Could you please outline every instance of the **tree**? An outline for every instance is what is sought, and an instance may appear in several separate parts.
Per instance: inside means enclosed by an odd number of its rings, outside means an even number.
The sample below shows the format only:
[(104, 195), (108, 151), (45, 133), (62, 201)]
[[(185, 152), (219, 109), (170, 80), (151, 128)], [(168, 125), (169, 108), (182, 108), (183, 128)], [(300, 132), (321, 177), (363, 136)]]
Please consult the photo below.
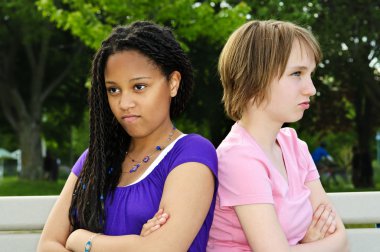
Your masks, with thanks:
[(319, 36), (325, 56), (320, 79), (319, 114), (315, 123), (320, 127), (341, 130), (354, 129), (357, 137), (355, 159), (353, 167), (353, 182), (356, 187), (373, 187), (373, 171), (371, 163), (371, 139), (374, 139), (375, 129), (379, 126), (380, 122), (377, 111), (380, 107), (380, 101), (376, 98), (380, 96), (379, 73), (380, 66), (379, 57), (379, 34), (378, 25), (380, 21), (380, 1), (359, 0), (347, 2), (342, 0), (332, 1), (320, 0), (322, 11), (313, 27)]
[(158, 23), (168, 26), (174, 29), (176, 34), (184, 47), (188, 50), (186, 42), (193, 41), (199, 37), (206, 37), (213, 41), (221, 41), (235, 28), (246, 20), (246, 15), (249, 11), (249, 7), (243, 3), (238, 4), (232, 8), (227, 6), (224, 8), (220, 8), (217, 13), (213, 7), (221, 1), (207, 2), (196, 2), (192, 0), (180, 0), (176, 1), (166, 0), (155, 1), (127, 0), (112, 0), (108, 1), (96, 0), (89, 2), (77, 0), (69, 0), (61, 5), (52, 0), (38, 0), (37, 4), (41, 12), (51, 20), (56, 23), (58, 27), (71, 31), (73, 35), (79, 37), (85, 44), (94, 49), (98, 48), (101, 42), (110, 32), (113, 26), (127, 24), (137, 20), (153, 20)]
[[(91, 3), (85, 3), (81, 1), (67, 1), (65, 5), (56, 4), (50, 0), (42, 0), (37, 2), (40, 10), (61, 28), (70, 30), (72, 34), (79, 37), (85, 44), (94, 49), (98, 48), (101, 42), (115, 25), (127, 24), (137, 20), (151, 20), (172, 28), (183, 47), (189, 54), (195, 68), (196, 87), (193, 98), (187, 110), (177, 122), (182, 130), (202, 131), (204, 135), (210, 136), (216, 145), (219, 140), (226, 120), (220, 101), (221, 89), (216, 72), (216, 58), (227, 36), (238, 26), (247, 20), (247, 15), (250, 9), (246, 4), (242, 3), (231, 6), (220, 1), (208, 2), (210, 1), (196, 2), (191, 0), (169, 1), (171, 0), (153, 1), (116, 0), (108, 1), (91, 1)], [(189, 127), (189, 117), (192, 122)]]
[[(223, 92), (219, 77), (217, 71), (217, 64), (220, 53), (229, 34), (228, 33), (221, 43), (211, 43), (206, 39), (201, 38), (190, 44), (190, 53), (192, 60), (197, 72), (197, 83), (199, 88), (195, 89), (195, 102), (192, 103), (189, 111), (191, 120), (195, 121), (199, 120), (206, 121), (209, 127), (209, 136), (215, 146), (219, 145), (229, 131), (231, 126), (234, 122), (226, 117), (224, 111), (221, 99)], [(288, 20), (308, 27), (315, 22), (316, 16), (320, 10), (317, 0), (311, 0), (306, 2), (294, 1), (268, 0), (270, 1), (245, 1), (250, 8), (250, 12), (244, 16), (249, 20), (264, 20), (269, 19)], [(228, 6), (235, 6), (242, 1), (222, 1), (214, 6), (215, 11), (218, 11), (221, 7), (228, 8)]]
[(227, 38), (234, 29), (251, 18), (278, 18), (296, 21), (300, 23), (312, 23), (315, 19), (314, 14), (319, 10), (315, 0), (304, 3), (293, 1), (285, 4), (280, 0), (262, 1), (248, 1), (244, 4), (240, 1), (204, 1), (182, 0), (173, 1), (169, 0), (154, 1), (118, 0), (103, 1), (95, 0), (90, 3), (82, 1), (66, 1), (64, 5), (57, 4), (52, 0), (38, 0), (38, 5), (43, 14), (47, 16), (61, 28), (70, 30), (74, 35), (79, 37), (87, 45), (95, 49), (114, 26), (121, 24), (127, 24), (135, 20), (148, 19), (172, 27), (175, 33), (185, 49), (187, 50), (195, 68), (196, 85), (193, 98), (188, 108), (179, 121), (192, 130), (201, 130), (202, 134), (210, 138), (216, 147), (224, 137), (232, 122), (225, 117), (221, 101), (222, 91), (216, 68), (219, 53)]
[(0, 88), (1, 108), (7, 121), (17, 137), (22, 154), (22, 162), (23, 166), (22, 177), (32, 179), (38, 178), (41, 173), (42, 156), (41, 151), (41, 129), (43, 113), (43, 105), (57, 88), (61, 89), (66, 78), (77, 70), (78, 57), (82, 47), (79, 41), (75, 42), (69, 34), (58, 30), (41, 16), (33, 2), (22, 0), (8, 2), (0, 2), (1, 23), (0, 30), (1, 41), (0, 46)]

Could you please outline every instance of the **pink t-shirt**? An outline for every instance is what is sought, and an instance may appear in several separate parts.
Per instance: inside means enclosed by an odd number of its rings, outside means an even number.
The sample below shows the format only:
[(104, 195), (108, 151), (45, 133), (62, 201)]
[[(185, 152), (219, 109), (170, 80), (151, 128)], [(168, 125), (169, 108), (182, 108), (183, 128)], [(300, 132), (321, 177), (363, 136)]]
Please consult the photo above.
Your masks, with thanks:
[(319, 178), (319, 175), (309, 152), (306, 143), (298, 139), (296, 132), (291, 128), (282, 128), (278, 134), (277, 139), (282, 151), (289, 183), (272, 164), (250, 134), (236, 122), (228, 135), (217, 149), (219, 170), (219, 185), (213, 223), (211, 228), (207, 252), (230, 252), (251, 251), (247, 240), (233, 206), (261, 203), (268, 203), (274, 205), (280, 224), (290, 245), (295, 245), (303, 238), (311, 221), (313, 212), (309, 199), (310, 191), (305, 183)]

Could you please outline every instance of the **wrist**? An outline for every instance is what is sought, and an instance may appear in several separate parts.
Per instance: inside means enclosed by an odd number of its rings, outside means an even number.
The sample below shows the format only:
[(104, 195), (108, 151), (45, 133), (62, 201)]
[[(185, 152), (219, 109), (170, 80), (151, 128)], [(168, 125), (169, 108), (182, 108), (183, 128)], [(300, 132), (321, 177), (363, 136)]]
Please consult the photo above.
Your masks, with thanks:
[(93, 245), (93, 242), (95, 238), (96, 237), (102, 234), (100, 233), (96, 233), (92, 235), (91, 235), (88, 240), (85, 244), (84, 252), (90, 252)]

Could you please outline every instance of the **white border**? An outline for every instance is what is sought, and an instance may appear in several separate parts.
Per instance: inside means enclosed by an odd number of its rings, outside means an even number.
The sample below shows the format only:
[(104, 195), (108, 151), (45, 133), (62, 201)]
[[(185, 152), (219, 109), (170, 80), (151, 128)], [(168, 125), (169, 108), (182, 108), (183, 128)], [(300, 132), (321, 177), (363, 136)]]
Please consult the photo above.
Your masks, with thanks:
[(187, 135), (188, 134), (182, 134), (164, 149), (152, 163), (138, 179), (130, 184), (124, 186), (120, 186), (121, 188), (123, 187), (127, 187), (135, 184), (141, 181), (147, 177), (155, 168), (162, 160), (172, 148), (173, 148), (177, 141)]

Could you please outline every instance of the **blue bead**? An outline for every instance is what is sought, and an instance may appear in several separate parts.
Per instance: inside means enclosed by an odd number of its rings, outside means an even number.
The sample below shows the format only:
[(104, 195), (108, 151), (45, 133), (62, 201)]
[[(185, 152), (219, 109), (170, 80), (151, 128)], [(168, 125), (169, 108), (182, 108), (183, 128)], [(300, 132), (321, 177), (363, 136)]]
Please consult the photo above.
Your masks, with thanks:
[(161, 146), (156, 146), (156, 150), (161, 151), (162, 150)]
[(108, 174), (111, 174), (113, 170), (113, 168), (111, 166), (108, 170)]
[(136, 171), (140, 166), (140, 164), (136, 164), (135, 167), (134, 165), (130, 171), (130, 173), (132, 173)]

